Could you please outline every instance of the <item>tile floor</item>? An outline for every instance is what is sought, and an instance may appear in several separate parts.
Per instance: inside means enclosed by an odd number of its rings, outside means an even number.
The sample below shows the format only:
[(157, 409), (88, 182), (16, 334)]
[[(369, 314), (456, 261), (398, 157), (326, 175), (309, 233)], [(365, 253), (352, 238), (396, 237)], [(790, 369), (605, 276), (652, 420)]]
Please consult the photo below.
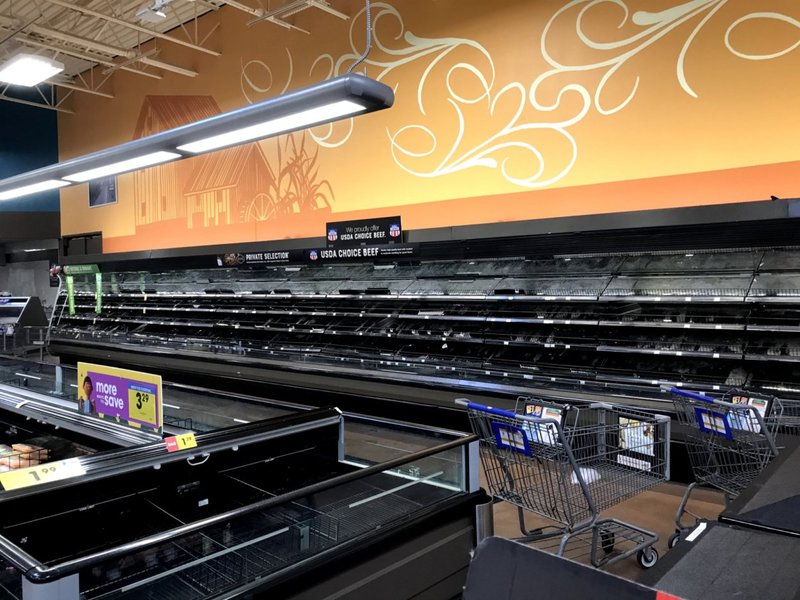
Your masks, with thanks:
[[(603, 516), (613, 517), (655, 532), (660, 536), (656, 548), (662, 557), (667, 551), (667, 539), (675, 531), (674, 516), (686, 486), (680, 484), (669, 482), (663, 483), (652, 489), (622, 503), (603, 513)], [(696, 489), (689, 504), (689, 510), (707, 519), (715, 519), (724, 507), (723, 495), (715, 491), (704, 489)], [(520, 536), (516, 506), (503, 502), (494, 505), (494, 535), (513, 538)], [(611, 565), (607, 570), (627, 578), (635, 580), (641, 577), (644, 572), (633, 556)], [(554, 524), (544, 519), (530, 514), (528, 521), (530, 527)], [(687, 522), (691, 522), (691, 518), (687, 517)]]

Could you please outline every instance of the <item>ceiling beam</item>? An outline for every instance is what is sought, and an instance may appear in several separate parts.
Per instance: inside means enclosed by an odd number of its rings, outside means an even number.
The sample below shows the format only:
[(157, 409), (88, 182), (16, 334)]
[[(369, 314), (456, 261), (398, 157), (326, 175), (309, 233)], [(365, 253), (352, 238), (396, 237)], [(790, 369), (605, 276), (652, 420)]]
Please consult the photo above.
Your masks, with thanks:
[(119, 64), (110, 59), (103, 56), (81, 53), (76, 50), (55, 44), (37, 40), (24, 35), (20, 35), (15, 38), (24, 44), (39, 48), (48, 49), (83, 60), (107, 66), (111, 68), (133, 73), (155, 79), (162, 79), (162, 76), (158, 74), (144, 71), (131, 67), (126, 64)]
[(137, 62), (166, 70), (189, 77), (196, 77), (199, 73), (194, 70), (162, 62), (162, 61), (151, 58), (145, 56), (139, 57), (134, 56)]
[(333, 8), (327, 1), (323, 0), (307, 0), (309, 5), (312, 6), (337, 17), (344, 20), (349, 20), (350, 16)]
[(30, 106), (51, 110), (68, 114), (74, 114), (74, 112), (70, 110), (49, 104), (25, 100), (9, 96), (4, 93), (0, 93), (0, 100), (17, 103)]
[(278, 8), (270, 11), (265, 11), (262, 9), (258, 9), (258, 14), (252, 13), (256, 17), (247, 23), (249, 27), (261, 21), (267, 21), (285, 28), (303, 32), (310, 35), (310, 32), (292, 24), (283, 18), (292, 15), (309, 7), (307, 0), (294, 0)]
[(310, 4), (309, 0), (292, 0), (279, 7), (269, 11), (265, 11), (262, 16), (263, 18), (277, 17), (282, 18), (290, 16), (309, 8)]
[(268, 13), (262, 8), (254, 8), (235, 0), (220, 0), (223, 4), (247, 13), (255, 17), (247, 23), (250, 26), (261, 21), (266, 20), (285, 28), (301, 31), (308, 34), (309, 32), (293, 25), (274, 16), (274, 11)]
[(129, 50), (96, 41), (38, 25), (30, 25), (27, 29), (45, 37), (51, 38), (108, 54), (128, 58), (135, 59), (139, 62), (168, 71), (190, 77), (194, 77), (198, 75), (196, 71), (158, 60), (141, 56), (135, 50)]
[(219, 10), (220, 7), (207, 0), (187, 0), (187, 2), (191, 2), (197, 4), (199, 4), (208, 8), (211, 10), (215, 11)]
[(141, 58), (153, 56), (158, 56), (158, 49), (152, 47), (151, 49), (142, 53), (138, 57), (126, 59), (121, 62), (113, 62), (112, 64), (102, 71), (103, 74), (107, 74), (119, 69), (125, 68), (132, 64), (136, 62)]
[(201, 52), (214, 56), (220, 56), (219, 52), (198, 45), (136, 24), (114, 16), (68, 2), (64, 0), (44, 0), (48, 3), (77, 11), (83, 14), (90, 16), (123, 26), (159, 39), (180, 45)]
[(74, 83), (55, 80), (49, 80), (46, 84), (54, 85), (59, 87), (102, 97), (110, 99), (114, 99), (114, 95), (85, 87), (75, 85)]
[(246, 12), (256, 17), (260, 17), (264, 15), (265, 10), (258, 8), (254, 8), (242, 3), (235, 0), (221, 0), (224, 5), (230, 6), (241, 11)]

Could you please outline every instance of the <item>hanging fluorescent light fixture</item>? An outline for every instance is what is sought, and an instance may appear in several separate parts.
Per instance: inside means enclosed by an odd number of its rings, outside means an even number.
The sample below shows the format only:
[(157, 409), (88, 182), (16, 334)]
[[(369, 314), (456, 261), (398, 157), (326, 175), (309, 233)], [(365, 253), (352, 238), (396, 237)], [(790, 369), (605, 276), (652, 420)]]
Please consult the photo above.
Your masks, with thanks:
[(158, 151), (107, 165), (63, 176), (63, 178), (71, 182), (80, 183), (103, 177), (119, 174), (152, 166), (177, 159), (182, 158), (182, 155), (174, 152)]
[(0, 66), (0, 82), (28, 87), (32, 87), (43, 82), (64, 70), (64, 63), (42, 56), (26, 53), (19, 53)]
[(179, 151), (195, 154), (214, 150), (275, 135), (284, 132), (312, 126), (337, 120), (367, 110), (364, 105), (348, 100), (342, 100), (337, 102), (313, 108), (253, 125), (178, 146)]
[[(199, 121), (0, 181), (0, 199), (11, 193), (14, 197), (130, 171), (231, 146), (332, 122), (355, 115), (361, 115), (391, 107), (394, 101), (394, 94), (391, 88), (382, 83), (359, 74), (349, 73), (342, 76)], [(49, 185), (54, 186), (38, 189), (36, 185)]]
[(349, 74), (270, 99), (181, 128), (174, 130), (182, 139), (175, 147), (177, 151), (192, 154), (198, 154), (291, 132), (313, 126), (332, 122), (355, 115), (364, 114), (391, 107), (394, 99), (393, 90), (384, 84), (358, 74)]
[(45, 191), (56, 189), (70, 185), (69, 182), (58, 180), (47, 180), (4, 191), (0, 191), (0, 201), (7, 200)]

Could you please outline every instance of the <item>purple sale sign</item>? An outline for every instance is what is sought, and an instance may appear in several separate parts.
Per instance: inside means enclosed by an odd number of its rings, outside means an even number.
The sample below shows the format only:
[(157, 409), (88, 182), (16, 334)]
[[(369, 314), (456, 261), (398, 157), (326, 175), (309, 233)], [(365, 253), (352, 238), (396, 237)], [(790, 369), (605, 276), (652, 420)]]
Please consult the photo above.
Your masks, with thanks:
[(93, 364), (78, 363), (78, 393), (80, 405), (83, 412), (95, 414), (103, 418), (112, 418), (118, 421), (123, 421), (132, 426), (149, 428), (160, 432), (162, 428), (162, 389), (160, 376)]

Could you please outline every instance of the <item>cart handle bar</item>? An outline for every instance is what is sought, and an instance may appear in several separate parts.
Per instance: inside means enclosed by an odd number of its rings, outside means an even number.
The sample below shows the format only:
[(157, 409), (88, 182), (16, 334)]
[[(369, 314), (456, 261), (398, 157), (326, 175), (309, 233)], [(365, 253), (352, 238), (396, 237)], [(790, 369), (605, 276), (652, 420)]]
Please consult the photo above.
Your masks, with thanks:
[(506, 410), (492, 407), (476, 403), (462, 399), (457, 399), (455, 402), (460, 405), (464, 406), (468, 409), (470, 409), (488, 413), (497, 416), (505, 417), (513, 419), (522, 418), (533, 420), (542, 420), (541, 418), (530, 415), (522, 415)]
[(676, 387), (672, 387), (669, 392), (693, 399), (709, 403), (713, 403), (716, 401), (714, 399), (701, 393), (684, 390)]

